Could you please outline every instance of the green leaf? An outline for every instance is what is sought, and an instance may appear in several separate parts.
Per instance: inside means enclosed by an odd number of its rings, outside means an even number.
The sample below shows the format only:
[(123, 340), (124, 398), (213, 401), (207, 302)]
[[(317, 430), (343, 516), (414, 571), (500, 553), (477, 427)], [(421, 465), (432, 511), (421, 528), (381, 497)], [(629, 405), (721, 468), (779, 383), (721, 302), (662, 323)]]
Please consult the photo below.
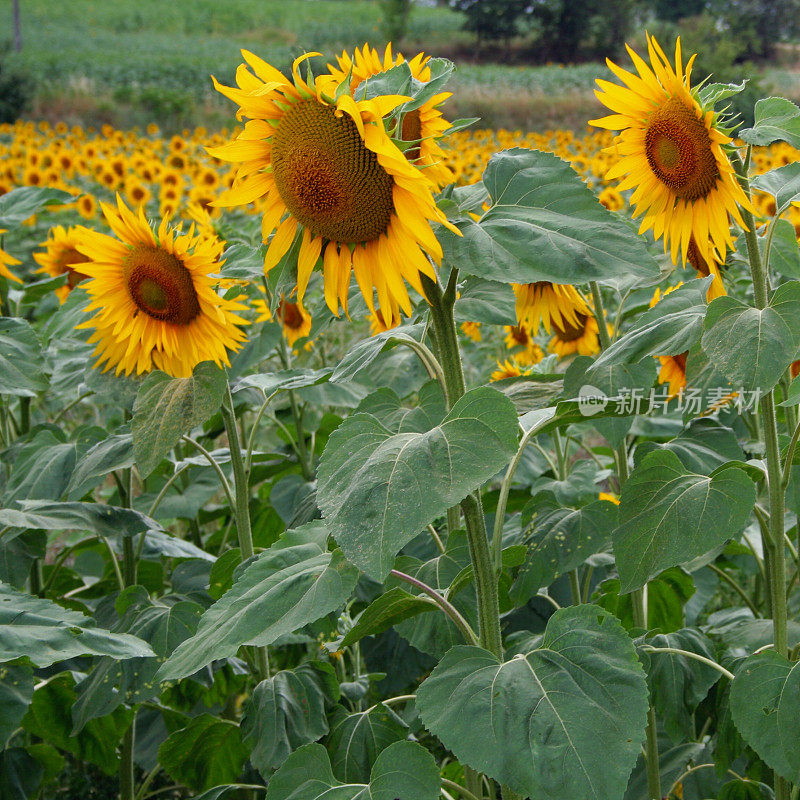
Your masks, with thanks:
[(548, 281), (564, 284), (584, 283), (593, 280), (610, 283), (629, 275), (651, 280), (658, 278), (658, 267), (635, 229), (604, 208), (570, 165), (551, 154), (523, 148), (516, 148), (494, 154), (484, 174), (483, 182), (491, 196), (492, 207), (476, 222), (470, 218), (462, 218), (455, 223), (463, 235), (458, 236), (444, 229), (440, 235), (446, 259), (467, 273), (502, 283)]
[(211, 362), (203, 362), (196, 367), (191, 378), (172, 378), (163, 372), (155, 371), (148, 375), (142, 383), (136, 401), (131, 427), (135, 460), (143, 477), (149, 475), (180, 439), (185, 434), (204, 422), (220, 408), (227, 387), (225, 372)]
[(228, 246), (223, 253), (224, 262), (221, 273), (225, 278), (243, 280), (252, 283), (260, 283), (264, 276), (264, 259), (267, 249), (262, 245), (255, 247), (240, 243), (233, 243)]
[[(88, 721), (109, 714), (123, 703), (130, 705), (147, 701), (158, 695), (161, 687), (153, 678), (162, 661), (171, 654), (179, 644), (195, 633), (203, 608), (196, 603), (184, 600), (168, 606), (151, 604), (146, 596), (126, 609), (119, 624), (114, 627), (114, 632), (129, 633), (150, 644), (156, 657), (130, 659), (122, 662), (109, 658), (101, 659), (85, 679), (77, 687), (78, 699), (72, 711), (75, 732), (80, 731)], [(144, 591), (139, 586), (120, 594), (120, 600), (128, 593)]]
[(648, 701), (645, 678), (629, 636), (609, 613), (596, 606), (586, 605), (560, 609), (550, 618), (539, 648), (502, 663), (487, 651), (475, 646), (454, 646), (417, 691), (417, 707), (424, 725), (463, 763), (486, 774), (524, 796), (571, 800), (577, 797), (598, 800), (621, 797), (636, 759), (644, 733)]
[(35, 796), (43, 775), (43, 770), (40, 764), (22, 747), (13, 747), (6, 750), (0, 751), (0, 796), (5, 800), (29, 800)]
[(229, 590), (202, 615), (196, 635), (181, 644), (161, 668), (156, 678), (163, 681), (189, 675), (216, 659), (233, 656), (241, 645), (249, 644), (264, 646), (335, 610), (346, 601), (358, 578), (356, 569), (346, 561), (339, 550), (329, 553), (319, 541), (303, 540), (303, 531), (326, 531), (319, 523), (311, 523), (281, 539), (277, 543), (248, 562)]
[(350, 800), (438, 800), (441, 781), (438, 769), (432, 755), (420, 745), (413, 742), (404, 741), (391, 744), (377, 758), (371, 772), (369, 784), (342, 784), (334, 777), (328, 755), (322, 745), (312, 744), (306, 745), (293, 753), (271, 779), (267, 791), (266, 800)]
[(800, 197), (800, 162), (794, 162), (789, 164), (766, 172), (754, 177), (751, 183), (752, 188), (769, 194), (775, 199), (776, 209), (780, 209)]
[(244, 743), (251, 749), (250, 760), (266, 779), (292, 752), (302, 745), (315, 741), (329, 732), (325, 710), (327, 704), (339, 699), (339, 687), (335, 672), (331, 665), (323, 662), (310, 662), (289, 670), (282, 670), (272, 677), (258, 684), (245, 706), (241, 725)]
[(418, 323), (388, 330), (358, 342), (348, 351), (333, 371), (330, 377), (331, 382), (347, 382), (352, 380), (375, 361), (379, 355), (405, 341), (420, 342), (424, 329), (424, 324)]
[(149, 645), (136, 637), (125, 634), (116, 634), (104, 629), (95, 627), (94, 621), (79, 612), (68, 610), (50, 601), (19, 592), (0, 581), (0, 662), (26, 657), (39, 668), (83, 654), (108, 655), (120, 659), (154, 655)]
[(233, 391), (238, 391), (245, 388), (253, 387), (261, 390), (267, 396), (279, 391), (285, 391), (323, 383), (330, 379), (331, 369), (314, 370), (310, 369), (293, 369), (279, 371), (271, 373), (262, 373), (249, 375), (237, 381)]
[(755, 107), (755, 122), (754, 127), (740, 130), (738, 135), (745, 143), (759, 146), (765, 146), (781, 139), (796, 148), (800, 147), (800, 108), (789, 100), (782, 98), (772, 97), (756, 101)]
[(394, 587), (378, 597), (361, 613), (353, 626), (342, 639), (340, 645), (344, 647), (352, 645), (364, 637), (378, 634), (404, 620), (421, 613), (437, 610), (437, 606), (423, 596), (416, 596), (400, 587)]
[(745, 79), (740, 84), (726, 83), (707, 83), (700, 88), (698, 94), (700, 99), (701, 105), (705, 108), (711, 107), (722, 100), (727, 99), (743, 91), (748, 81)]
[(240, 774), (248, 755), (247, 749), (242, 742), (238, 725), (232, 721), (216, 718), (210, 714), (204, 713), (192, 719), (187, 726), (172, 733), (158, 749), (158, 760), (166, 772), (176, 781), (197, 790), (208, 790), (220, 784), (233, 782)]
[(74, 529), (92, 532), (100, 536), (113, 537), (120, 534), (127, 536), (132, 536), (153, 529), (160, 529), (159, 524), (142, 513), (129, 509), (110, 506), (101, 503), (81, 502), (54, 502), (46, 500), (18, 501), (19, 509), (9, 508), (0, 509), (0, 526), (10, 526), (20, 528), (52, 530), (61, 530)]
[(371, 414), (359, 413), (348, 418), (331, 436), (322, 457), (318, 473), (318, 503), (330, 526), (331, 532), (349, 559), (371, 577), (381, 581), (391, 570), (396, 553), (427, 525), (504, 467), (516, 451), (518, 430), (517, 416), (512, 403), (496, 390), (485, 387), (472, 390), (459, 399), (441, 423), (427, 432), (393, 433)]
[(559, 576), (579, 567), (590, 556), (603, 550), (617, 521), (618, 509), (612, 502), (598, 500), (578, 509), (560, 507), (556, 504), (538, 512), (533, 530), (526, 542), (528, 546), (525, 560), (518, 573), (510, 592), (514, 605), (523, 605), (543, 587), (547, 586)]
[(711, 278), (690, 281), (666, 295), (653, 307), (639, 317), (633, 327), (599, 356), (595, 362), (594, 370), (613, 364), (634, 364), (649, 356), (682, 354), (701, 338), (707, 308), (706, 294)]
[(6, 747), (10, 736), (18, 727), (32, 699), (34, 688), (33, 673), (31, 668), (23, 665), (5, 664), (0, 664), (0, 751)]
[(687, 470), (702, 474), (708, 475), (728, 461), (743, 461), (745, 456), (732, 429), (725, 427), (709, 418), (693, 419), (688, 426), (673, 439), (666, 443), (644, 442), (640, 443), (635, 450), (634, 461), (638, 465), (646, 454), (654, 451), (673, 451)]
[(763, 394), (772, 389), (795, 358), (800, 347), (800, 281), (790, 281), (778, 287), (764, 310), (758, 310), (730, 296), (718, 297), (709, 305), (702, 342), (703, 349), (717, 370), (726, 376), (734, 385), (751, 391), (758, 389)]
[[(653, 653), (644, 648), (641, 653), (650, 688), (652, 705), (658, 709), (659, 720), (675, 745), (692, 738), (694, 730), (693, 716), (695, 709), (721, 677), (719, 671), (694, 659), (674, 653)], [(714, 661), (715, 655), (707, 638), (696, 629), (684, 628), (673, 633), (652, 635), (642, 643), (657, 648), (675, 648), (698, 654)]]
[(99, 767), (109, 775), (117, 771), (119, 763), (117, 747), (125, 730), (129, 727), (132, 717), (132, 711), (121, 709), (103, 718), (90, 721), (78, 735), (72, 733), (71, 709), (76, 699), (74, 688), (75, 679), (71, 673), (66, 672), (52, 677), (35, 691), (30, 707), (22, 723), (25, 730), (51, 744)]
[(454, 310), (454, 315), (457, 322), (470, 321), (493, 325), (515, 325), (517, 321), (515, 307), (516, 301), (511, 285), (483, 279), (475, 276), (468, 276), (459, 289), (459, 296), (455, 303)]
[[(790, 221), (783, 219), (774, 220), (771, 224), (775, 226), (771, 245), (769, 267), (784, 276), (795, 279), (800, 278), (800, 250), (798, 246), (797, 236), (794, 226)], [(759, 240), (762, 245), (762, 259), (764, 258), (765, 242), (763, 238)]]
[(68, 204), (75, 201), (76, 196), (67, 192), (57, 189), (44, 187), (22, 186), (0, 196), (0, 228), (8, 230), (16, 227), (47, 206)]
[(131, 467), (134, 462), (132, 440), (131, 434), (125, 433), (112, 435), (94, 445), (79, 459), (72, 474), (67, 491), (67, 496), (73, 499), (80, 498), (108, 477), (112, 471)]
[(77, 449), (76, 444), (62, 441), (63, 435), (59, 439), (49, 428), (38, 432), (16, 452), (11, 476), (6, 485), (2, 500), (2, 505), (8, 505), (18, 500), (56, 500), (64, 494), (77, 458)]
[(734, 723), (744, 739), (769, 766), (785, 779), (793, 783), (800, 781), (800, 749), (797, 744), (800, 737), (800, 663), (792, 663), (785, 657), (773, 651), (765, 651), (750, 656), (741, 664), (731, 688), (730, 703)]
[(367, 783), (373, 766), (379, 754), (393, 743), (405, 740), (409, 733), (408, 725), (389, 707), (379, 703), (365, 711), (349, 714), (341, 706), (337, 706), (331, 721), (331, 731), (326, 743), (331, 759), (333, 773), (338, 779), (348, 783)]
[(629, 592), (642, 586), (651, 578), (669, 567), (686, 564), (712, 550), (737, 534), (749, 518), (755, 498), (755, 486), (745, 472), (735, 467), (723, 469), (710, 477), (689, 472), (674, 453), (666, 450), (649, 453), (634, 470), (621, 491), (620, 524), (613, 532), (613, 546), (623, 592)]
[[(5, 317), (0, 319), (0, 394), (28, 397), (35, 397), (39, 392), (46, 391), (49, 384), (44, 372), (44, 356), (36, 333), (25, 319)], [(7, 195), (0, 196), (0, 201)]]

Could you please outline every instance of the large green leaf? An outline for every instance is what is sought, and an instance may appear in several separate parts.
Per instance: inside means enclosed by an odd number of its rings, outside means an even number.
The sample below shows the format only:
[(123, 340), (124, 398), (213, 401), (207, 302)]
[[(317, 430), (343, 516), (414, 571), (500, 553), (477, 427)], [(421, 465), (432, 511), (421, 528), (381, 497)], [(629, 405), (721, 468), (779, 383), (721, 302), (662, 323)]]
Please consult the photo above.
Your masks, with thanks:
[(438, 800), (441, 782), (439, 772), (432, 755), (417, 743), (404, 741), (391, 744), (377, 758), (371, 771), (369, 784), (342, 784), (334, 776), (327, 753), (321, 745), (311, 744), (304, 746), (291, 755), (270, 781), (267, 791), (266, 800)]
[(703, 349), (717, 370), (726, 376), (736, 388), (742, 387), (746, 390), (760, 390), (763, 394), (772, 389), (795, 358), (800, 348), (800, 281), (790, 281), (778, 287), (765, 309), (759, 310), (729, 296), (718, 297), (709, 305), (702, 342)]
[(690, 281), (666, 295), (653, 307), (639, 317), (633, 327), (599, 356), (594, 365), (595, 370), (613, 364), (634, 364), (649, 356), (682, 354), (701, 338), (707, 308), (706, 295), (710, 278)]
[(310, 662), (289, 670), (283, 670), (258, 684), (246, 704), (241, 724), (244, 743), (251, 748), (250, 760), (266, 779), (292, 752), (302, 745), (315, 741), (328, 733), (326, 705), (339, 699), (339, 686), (333, 666), (322, 662)]
[(349, 381), (371, 365), (378, 357), (382, 353), (405, 341), (420, 342), (425, 326), (421, 324), (414, 324), (388, 330), (358, 342), (348, 351), (333, 371), (330, 381), (337, 382)]
[(480, 647), (462, 646), (453, 647), (417, 691), (417, 706), (423, 723), (463, 763), (485, 773), (524, 796), (571, 800), (577, 797), (598, 800), (621, 797), (644, 736), (648, 699), (645, 677), (630, 638), (613, 616), (596, 606), (586, 605), (560, 609), (550, 618), (539, 648), (504, 662)]
[[(642, 654), (651, 693), (651, 701), (666, 732), (676, 745), (693, 737), (693, 715), (697, 706), (706, 696), (711, 687), (720, 679), (719, 671), (692, 658), (674, 653), (649, 653), (645, 647)], [(658, 648), (674, 648), (698, 654), (713, 661), (714, 653), (710, 643), (704, 635), (695, 629), (685, 628), (672, 633), (654, 635), (644, 640), (643, 644)]]
[(0, 796), (5, 800), (28, 800), (35, 797), (37, 790), (42, 779), (43, 771), (41, 765), (28, 753), (26, 748), (18, 747), (11, 747), (0, 752)]
[(259, 389), (267, 396), (279, 391), (286, 391), (322, 383), (328, 380), (331, 373), (331, 369), (292, 369), (268, 373), (261, 373), (249, 375), (236, 382), (235, 391), (246, 388), (253, 387)]
[(483, 181), (491, 196), (491, 207), (477, 222), (466, 216), (456, 222), (462, 237), (445, 230), (440, 234), (446, 259), (467, 273), (504, 283), (548, 281), (564, 284), (583, 283), (594, 280), (613, 283), (621, 277), (636, 276), (645, 279), (658, 279), (658, 268), (644, 241), (633, 228), (604, 208), (570, 165), (551, 154), (529, 149), (517, 148), (494, 154), (484, 174)]
[(2, 504), (7, 505), (19, 500), (55, 500), (61, 497), (66, 489), (77, 458), (77, 448), (74, 443), (63, 441), (49, 429), (38, 431), (32, 439), (24, 444), (15, 455), (12, 472), (2, 497)]
[(800, 692), (800, 663), (790, 661), (772, 650), (751, 655), (741, 665), (732, 684), (730, 699), (731, 711), (734, 722), (745, 740), (771, 768), (788, 781), (795, 783), (800, 782)]
[(120, 594), (120, 599), (130, 602), (114, 632), (129, 633), (148, 643), (155, 653), (155, 657), (130, 659), (121, 662), (111, 658), (101, 659), (87, 677), (77, 687), (78, 699), (72, 711), (75, 732), (81, 730), (89, 720), (109, 714), (123, 703), (132, 704), (144, 702), (158, 695), (160, 688), (154, 677), (161, 662), (171, 654), (178, 645), (194, 633), (203, 608), (196, 603), (184, 600), (169, 604), (152, 604), (142, 587), (133, 587)]
[(543, 587), (549, 585), (558, 576), (578, 567), (590, 556), (601, 551), (608, 543), (617, 521), (617, 507), (611, 502), (599, 500), (577, 509), (560, 506), (555, 500), (549, 507), (538, 508), (534, 527), (527, 541), (527, 554), (509, 594), (516, 605), (522, 605)]
[(0, 394), (32, 397), (48, 388), (48, 382), (44, 372), (44, 359), (39, 341), (36, 333), (27, 321), (22, 319), (5, 317), (0, 319)]
[(157, 673), (157, 680), (175, 679), (191, 674), (216, 659), (233, 656), (241, 645), (249, 644), (264, 646), (333, 611), (346, 601), (358, 578), (357, 570), (345, 560), (340, 551), (328, 552), (320, 541), (304, 535), (304, 530), (325, 531), (318, 523), (313, 523), (285, 536), (274, 545), (245, 564), (229, 590), (202, 615), (196, 635), (182, 643)]
[(32, 669), (25, 665), (4, 664), (0, 666), (0, 751), (7, 746), (9, 736), (17, 729), (32, 699), (34, 688)]
[(132, 635), (114, 633), (95, 626), (93, 620), (76, 611), (68, 610), (50, 601), (19, 592), (0, 581), (0, 662), (26, 657), (37, 666), (43, 667), (83, 654), (108, 655), (118, 659), (153, 656), (153, 651), (147, 643)]
[[(800, 251), (794, 226), (791, 222), (785, 219), (777, 219), (770, 224), (775, 226), (772, 236), (769, 267), (780, 274), (793, 279), (800, 278)], [(766, 239), (760, 239), (763, 260), (766, 249)]]
[(143, 477), (149, 475), (180, 439), (182, 435), (189, 433), (194, 427), (203, 423), (219, 410), (226, 388), (226, 377), (224, 372), (211, 362), (204, 362), (196, 366), (192, 376), (188, 378), (173, 378), (160, 371), (152, 372), (142, 383), (136, 401), (131, 427), (135, 460)]
[(129, 726), (132, 719), (132, 711), (121, 708), (103, 718), (90, 721), (80, 733), (75, 734), (72, 729), (71, 708), (75, 702), (74, 679), (73, 673), (65, 672), (52, 677), (36, 689), (30, 706), (21, 726), (30, 733), (57, 747), (73, 754), (79, 758), (97, 765), (108, 775), (118, 771), (119, 759), (117, 748), (124, 732)]
[(512, 402), (492, 388), (479, 388), (469, 392), (459, 399), (441, 423), (427, 432), (394, 433), (371, 414), (361, 413), (351, 416), (331, 435), (321, 461), (318, 474), (318, 502), (334, 536), (348, 558), (374, 579), (382, 580), (390, 572), (396, 553), (435, 518), (441, 515), (505, 466), (516, 451), (518, 430), (517, 416)]
[(773, 196), (775, 200), (776, 209), (780, 209), (800, 196), (800, 162), (794, 162), (787, 165), (768, 171), (753, 178), (751, 182), (751, 187), (756, 190), (762, 191)]
[(755, 486), (744, 471), (735, 467), (724, 468), (709, 476), (689, 472), (673, 452), (663, 450), (648, 454), (634, 470), (621, 491), (620, 524), (613, 533), (613, 545), (623, 593), (642, 587), (648, 580), (669, 567), (686, 564), (712, 550), (737, 534), (747, 521), (755, 500)]
[(740, 130), (738, 136), (746, 143), (758, 146), (765, 146), (780, 140), (786, 141), (794, 147), (800, 148), (800, 108), (789, 100), (777, 97), (772, 97), (758, 100), (755, 105), (755, 123), (753, 127)]
[(378, 597), (361, 613), (354, 624), (341, 640), (341, 646), (349, 646), (366, 636), (375, 635), (389, 628), (402, 621), (418, 614), (437, 610), (438, 606), (428, 597), (414, 595), (397, 585)]
[(45, 187), (23, 186), (6, 193), (0, 197), (0, 229), (10, 229), (16, 227), (47, 206), (73, 203), (76, 197), (68, 192), (57, 189)]
[(52, 530), (61, 530), (74, 529), (92, 532), (100, 536), (113, 537), (120, 534), (130, 536), (161, 527), (158, 523), (145, 515), (131, 509), (115, 507), (100, 503), (80, 502), (54, 502), (47, 500), (18, 501), (19, 508), (0, 508), (0, 527), (7, 526), (22, 528)]
[(331, 732), (325, 744), (330, 754), (333, 773), (338, 779), (348, 783), (368, 783), (373, 765), (379, 754), (393, 743), (405, 740), (409, 733), (408, 725), (389, 707), (379, 703), (365, 711), (348, 714), (342, 706), (337, 706), (331, 720)]
[(515, 298), (511, 285), (483, 279), (475, 276), (468, 276), (459, 289), (459, 295), (454, 307), (454, 315), (457, 322), (470, 321), (494, 325), (515, 325), (517, 321), (515, 306)]
[(159, 763), (170, 776), (182, 784), (201, 791), (210, 789), (222, 783), (229, 783), (237, 779), (249, 754), (241, 739), (239, 727), (236, 723), (205, 713), (193, 718), (187, 726), (172, 733), (160, 747), (158, 753)]
[(108, 477), (112, 471), (131, 467), (134, 462), (131, 433), (124, 433), (109, 436), (90, 448), (78, 461), (72, 474), (67, 491), (67, 498), (76, 499), (85, 495), (87, 491), (95, 487)]

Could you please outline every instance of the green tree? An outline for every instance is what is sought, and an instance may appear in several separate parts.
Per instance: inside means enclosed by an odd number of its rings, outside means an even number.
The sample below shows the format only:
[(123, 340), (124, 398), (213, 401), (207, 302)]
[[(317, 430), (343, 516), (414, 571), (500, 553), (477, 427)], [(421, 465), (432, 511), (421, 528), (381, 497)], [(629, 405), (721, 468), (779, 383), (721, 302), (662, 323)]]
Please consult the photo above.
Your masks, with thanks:
[(450, 0), (451, 7), (463, 13), (466, 17), (464, 25), (465, 29), (475, 34), (479, 43), (510, 38), (518, 33), (521, 19), (529, 6), (528, 0)]

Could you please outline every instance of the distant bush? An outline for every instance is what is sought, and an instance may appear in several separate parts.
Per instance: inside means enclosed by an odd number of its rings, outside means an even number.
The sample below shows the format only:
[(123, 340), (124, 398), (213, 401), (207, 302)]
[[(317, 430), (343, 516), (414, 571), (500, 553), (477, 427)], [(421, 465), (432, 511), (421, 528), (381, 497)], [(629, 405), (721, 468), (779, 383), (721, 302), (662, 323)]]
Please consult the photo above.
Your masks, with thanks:
[(0, 123), (10, 123), (18, 119), (30, 104), (35, 89), (35, 85), (32, 79), (23, 73), (9, 69), (5, 63), (5, 59), (10, 49), (9, 44), (0, 47)]

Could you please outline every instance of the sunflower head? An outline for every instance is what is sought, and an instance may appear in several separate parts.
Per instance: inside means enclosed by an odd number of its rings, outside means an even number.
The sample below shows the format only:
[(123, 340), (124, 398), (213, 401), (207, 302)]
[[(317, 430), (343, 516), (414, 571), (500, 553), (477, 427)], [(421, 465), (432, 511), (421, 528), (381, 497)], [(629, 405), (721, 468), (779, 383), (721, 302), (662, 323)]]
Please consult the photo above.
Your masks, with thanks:
[(548, 334), (553, 324), (563, 328), (578, 325), (580, 315), (589, 315), (590, 311), (586, 301), (578, 290), (573, 285), (562, 285), (544, 281), (532, 283), (512, 285), (516, 298), (516, 307), (517, 317), (521, 326), (525, 326), (535, 334), (542, 324)]
[(331, 75), (305, 81), (299, 75), (300, 64), (313, 53), (295, 60), (291, 80), (252, 53), (242, 51), (246, 62), (236, 72), (237, 87), (225, 87), (214, 80), (216, 88), (239, 105), (238, 116), (248, 120), (239, 136), (229, 144), (207, 150), (214, 157), (239, 164), (233, 184), (214, 204), (226, 206), (257, 202), (263, 211), (262, 234), (268, 244), (264, 267), (267, 273), (289, 252), (297, 254), (297, 301), (302, 302), (312, 270), (321, 258), (326, 302), (334, 314), (346, 309), (350, 278), (353, 273), (370, 311), (381, 316), (384, 324), (390, 326), (397, 308), (410, 315), (412, 307), (406, 283), (423, 295), (421, 276), (437, 279), (429, 257), (438, 262), (443, 254), (429, 223), (435, 221), (449, 225), (435, 204), (424, 169), (409, 161), (387, 132), (390, 115), (410, 98), (392, 94), (357, 99), (348, 80), (338, 81)]
[(105, 364), (105, 370), (115, 367), (117, 374), (144, 373), (156, 367), (175, 377), (188, 377), (199, 362), (210, 360), (220, 365), (229, 363), (228, 350), (238, 350), (245, 336), (239, 327), (248, 323), (233, 312), (246, 307), (236, 301), (223, 298), (216, 291), (217, 280), (213, 276), (221, 266), (222, 242), (170, 227), (164, 219), (156, 231), (147, 223), (142, 209), (136, 214), (129, 210), (118, 195), (116, 208), (103, 204), (102, 211), (115, 237), (84, 228), (75, 231), (75, 247), (86, 259), (80, 266), (80, 271), (91, 279), (85, 287), (92, 300), (86, 310), (95, 314), (77, 327), (94, 329), (88, 341), (96, 343), (97, 365)]
[(290, 347), (293, 347), (296, 341), (309, 335), (312, 323), (312, 317), (303, 306), (302, 302), (293, 303), (281, 295), (276, 312), (275, 317), (281, 324), (284, 335)]
[(562, 358), (575, 354), (590, 356), (600, 352), (599, 331), (597, 320), (591, 310), (586, 313), (576, 313), (576, 323), (567, 322), (562, 325), (553, 322), (553, 335), (548, 344), (548, 350)]
[(62, 304), (65, 301), (69, 293), (74, 287), (88, 276), (80, 270), (80, 265), (88, 261), (88, 257), (78, 251), (77, 247), (80, 236), (80, 230), (77, 226), (66, 229), (62, 226), (55, 226), (50, 232), (48, 239), (43, 243), (44, 251), (33, 254), (33, 258), (41, 266), (37, 272), (49, 274), (54, 277), (67, 273), (67, 284), (56, 289), (56, 294)]
[(507, 359), (503, 362), (497, 361), (497, 369), (493, 371), (490, 377), (490, 381), (499, 381), (504, 379), (531, 374), (531, 367), (521, 363), (515, 358), (511, 359)]
[(684, 67), (679, 38), (676, 44), (674, 65), (653, 37), (647, 36), (649, 65), (628, 46), (628, 51), (636, 70), (634, 74), (607, 60), (608, 66), (623, 85), (599, 79), (596, 93), (601, 102), (615, 113), (589, 122), (595, 126), (620, 132), (610, 150), (620, 157), (606, 174), (606, 180), (623, 178), (618, 190), (634, 190), (630, 198), (636, 216), (644, 215), (639, 232), (652, 229), (656, 240), (661, 237), (675, 264), (680, 251), (684, 264), (689, 257), (689, 246), (692, 238), (705, 261), (711, 263), (715, 253), (721, 260), (733, 244), (728, 215), (745, 227), (738, 207), (752, 208), (737, 180), (725, 149), (732, 141), (719, 115), (701, 103), (690, 81), (694, 55)]

